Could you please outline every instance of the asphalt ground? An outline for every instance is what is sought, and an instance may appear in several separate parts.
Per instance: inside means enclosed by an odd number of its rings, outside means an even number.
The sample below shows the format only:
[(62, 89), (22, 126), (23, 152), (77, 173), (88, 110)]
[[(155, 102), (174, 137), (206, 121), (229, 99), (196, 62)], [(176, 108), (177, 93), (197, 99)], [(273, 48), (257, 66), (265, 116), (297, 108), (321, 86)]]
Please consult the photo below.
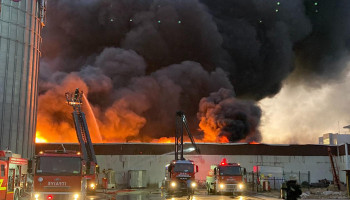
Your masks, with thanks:
[[(158, 189), (142, 189), (140, 190), (109, 190), (105, 191), (101, 190), (96, 193), (95, 195), (91, 195), (87, 196), (86, 200), (234, 200), (263, 200), (261, 199), (270, 200), (274, 200), (279, 199), (279, 191), (265, 192), (261, 193), (251, 192), (247, 192), (239, 196), (231, 194), (219, 195), (207, 195), (206, 190), (197, 190), (194, 195), (189, 197), (187, 196), (166, 196)], [(316, 199), (322, 199), (326, 200), (335, 199), (349, 199), (347, 198), (331, 198), (324, 197)], [(23, 200), (29, 200), (29, 198), (20, 198)], [(309, 200), (316, 200), (315, 199), (307, 198)]]
[(266, 196), (254, 193), (247, 193), (239, 196), (231, 194), (219, 195), (207, 195), (206, 190), (202, 190), (196, 191), (194, 195), (188, 196), (166, 196), (159, 190), (154, 190), (147, 189), (143, 190), (131, 190), (127, 191), (123, 190), (119, 191), (115, 191), (115, 194), (112, 194), (112, 191), (106, 191), (110, 194), (102, 193), (97, 193), (97, 195), (91, 196), (88, 197), (88, 200), (102, 199), (111, 200), (167, 200), (165, 199), (174, 200), (208, 200), (212, 199), (219, 200), (230, 200), (234, 199), (241, 200), (259, 200), (264, 199), (269, 200), (278, 199), (278, 198)]

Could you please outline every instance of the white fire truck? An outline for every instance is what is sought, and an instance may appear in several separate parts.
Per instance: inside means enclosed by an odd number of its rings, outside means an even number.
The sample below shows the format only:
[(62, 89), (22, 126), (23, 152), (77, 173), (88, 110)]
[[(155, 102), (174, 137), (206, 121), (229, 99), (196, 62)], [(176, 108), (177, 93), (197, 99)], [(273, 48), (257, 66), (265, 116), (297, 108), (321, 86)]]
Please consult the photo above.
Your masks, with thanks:
[(0, 200), (18, 200), (24, 193), (27, 186), (27, 178), (28, 160), (23, 158), (19, 154), (15, 154), (10, 151), (6, 150), (1, 150), (0, 153)]

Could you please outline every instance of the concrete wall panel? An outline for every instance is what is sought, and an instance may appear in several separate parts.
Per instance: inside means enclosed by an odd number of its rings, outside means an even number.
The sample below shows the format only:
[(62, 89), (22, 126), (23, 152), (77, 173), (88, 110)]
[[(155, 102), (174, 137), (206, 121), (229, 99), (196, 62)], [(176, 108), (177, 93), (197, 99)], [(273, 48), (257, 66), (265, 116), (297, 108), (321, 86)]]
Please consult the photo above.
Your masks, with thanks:
[[(292, 172), (298, 175), (299, 172), (306, 174), (310, 171), (310, 176), (311, 182), (316, 182), (321, 179), (325, 178), (329, 180), (333, 180), (329, 159), (327, 156), (310, 156), (306, 157), (302, 156), (262, 156), (258, 155), (254, 156), (250, 155), (189, 155), (185, 157), (194, 161), (199, 167), (199, 171), (196, 175), (196, 179), (204, 181), (212, 164), (218, 164), (224, 156), (229, 162), (236, 162), (241, 164), (241, 166), (246, 168), (248, 172), (253, 171), (253, 166), (258, 165), (282, 167), (286, 174)], [(128, 180), (127, 174), (129, 170), (147, 170), (148, 178), (148, 183), (151, 184), (157, 185), (164, 179), (165, 171), (165, 165), (169, 163), (173, 160), (174, 156), (170, 155), (98, 155), (97, 159), (101, 169), (108, 169), (110, 168), (116, 171), (116, 180), (119, 185), (127, 186)], [(341, 178), (344, 182), (345, 177)]]

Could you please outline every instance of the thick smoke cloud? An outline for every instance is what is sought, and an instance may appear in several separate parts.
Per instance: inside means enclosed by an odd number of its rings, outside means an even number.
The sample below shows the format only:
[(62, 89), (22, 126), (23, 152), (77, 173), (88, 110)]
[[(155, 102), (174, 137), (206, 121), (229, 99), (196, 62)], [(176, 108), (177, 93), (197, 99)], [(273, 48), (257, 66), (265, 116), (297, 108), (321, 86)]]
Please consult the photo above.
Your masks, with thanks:
[(199, 127), (207, 133), (204, 139), (205, 141), (218, 142), (230, 142), (245, 141), (243, 142), (261, 141), (261, 136), (258, 127), (260, 122), (261, 112), (260, 108), (251, 102), (237, 100), (232, 90), (221, 89), (217, 92), (211, 93), (209, 97), (203, 98), (201, 99), (199, 109), (198, 116), (201, 120)]
[(313, 25), (311, 34), (299, 42), (295, 44), (296, 60), (296, 65), (297, 69), (292, 79), (303, 80), (306, 82), (311, 82), (311, 85), (319, 85), (330, 80), (332, 81), (344, 78), (346, 74), (344, 70), (349, 61), (350, 39), (350, 2), (345, 0), (334, 1), (328, 0), (318, 1), (316, 6), (315, 1), (307, 0), (304, 3), (307, 9), (307, 14)]
[(170, 0), (158, 1), (149, 0), (143, 1), (134, 0), (104, 1), (93, 0), (87, 1), (80, 0), (76, 1), (61, 0), (49, 2), (47, 28), (44, 36), (46, 41), (50, 41), (49, 45), (44, 45), (45, 58), (53, 59), (58, 57), (63, 58), (51, 68), (57, 69), (68, 72), (79, 69), (83, 65), (92, 63), (95, 55), (101, 52), (104, 48), (113, 46), (125, 49), (132, 49), (142, 56), (148, 63), (148, 72), (152, 72), (162, 67), (187, 60), (196, 61), (209, 68), (214, 69), (216, 64), (226, 62), (223, 58), (225, 54), (221, 47), (222, 39), (211, 16), (202, 4), (195, 0), (187, 1), (174, 1)]
[[(72, 90), (76, 87), (84, 88), (100, 128), (103, 139), (111, 141), (150, 141), (156, 138), (171, 136), (174, 131), (174, 112), (181, 109), (186, 113), (191, 129), (197, 137), (209, 138), (208, 133), (204, 129), (204, 136), (196, 130), (203, 117), (197, 118), (198, 105), (203, 97), (212, 98), (215, 93), (220, 96), (224, 88), (241, 97), (257, 100), (278, 93), (284, 79), (294, 72), (294, 80), (308, 78), (326, 80), (339, 77), (347, 59), (346, 55), (349, 47), (349, 21), (347, 9), (350, 3), (344, 0), (341, 5), (329, 0), (319, 1), (316, 13), (313, 1), (307, 0), (281, 1), (278, 6), (277, 1), (244, 0), (236, 1), (182, 0), (178, 1), (166, 0), (120, 0), (116, 1), (108, 0), (49, 1), (48, 8), (47, 25), (43, 31), (43, 55), (40, 72), (38, 130), (50, 127), (50, 123), (63, 123), (66, 131), (70, 119), (52, 112), (44, 105), (48, 98), (62, 95), (62, 90)], [(260, 141), (261, 137), (258, 130), (260, 111), (252, 102), (241, 102), (232, 97), (223, 98), (224, 107), (240, 111), (232, 115), (221, 109), (221, 113), (200, 110), (198, 116), (210, 116), (217, 121), (213, 124), (220, 124), (221, 131), (216, 135), (217, 139), (225, 137), (232, 141), (244, 139)], [(239, 119), (239, 123), (228, 121), (233, 119)], [(228, 120), (222, 120), (221, 115), (225, 115)], [(337, 15), (332, 15), (336, 11)]]
[(223, 0), (219, 3), (215, 1), (201, 0), (207, 5), (214, 17), (224, 41), (223, 46), (236, 63), (235, 68), (226, 69), (230, 74), (238, 96), (246, 96), (258, 99), (276, 94), (280, 90), (282, 81), (295, 69), (294, 80), (315, 84), (344, 77), (343, 71), (348, 60), (350, 37), (350, 18), (349, 14), (350, 2), (345, 0), (338, 1), (328, 0), (317, 1), (313, 0), (273, 1), (248, 0), (244, 1), (237, 1)]
[[(263, 142), (273, 143), (298, 144), (313, 144), (318, 143), (318, 138), (327, 133), (332, 133), (349, 134), (349, 129), (342, 128), (350, 124), (350, 118), (349, 114), (350, 110), (349, 104), (350, 98), (350, 62), (348, 62), (346, 72), (346, 79), (341, 82), (334, 82), (323, 84), (318, 89), (311, 85), (300, 85), (296, 86), (292, 84), (286, 84), (283, 88), (280, 93), (273, 98), (266, 98), (258, 103), (264, 111), (262, 117), (260, 129), (262, 133), (267, 132), (270, 133), (263, 136)], [(291, 80), (289, 79), (285, 82), (289, 83)]]
[[(197, 1), (65, 1), (50, 1), (47, 26), (44, 30), (44, 44), (43, 48), (44, 56), (42, 60), (40, 77), (41, 81), (39, 103), (38, 130), (45, 129), (50, 125), (50, 119), (59, 124), (56, 128), (65, 127), (69, 122), (69, 117), (54, 119), (55, 114), (41, 105), (45, 104), (48, 92), (52, 98), (62, 95), (61, 88), (82, 87), (88, 98), (94, 112), (104, 141), (150, 141), (156, 138), (173, 136), (175, 112), (180, 109), (185, 111), (189, 120), (191, 131), (197, 132), (198, 122), (196, 115), (200, 99), (221, 88), (234, 89), (225, 72), (220, 67), (220, 63), (229, 63), (229, 57), (221, 47), (222, 38), (205, 6)], [(74, 82), (70, 83), (72, 74), (83, 83), (79, 84)], [(60, 140), (67, 138), (72, 139), (61, 134)], [(194, 133), (200, 138), (204, 136), (200, 133)], [(64, 132), (71, 135), (71, 131)]]
[[(71, 121), (69, 106), (64, 104), (63, 90), (74, 91), (74, 87), (80, 87), (89, 99), (99, 127), (103, 141), (113, 142), (134, 141), (151, 141), (156, 138), (173, 137), (175, 112), (180, 109), (186, 110), (191, 121), (190, 125), (193, 131), (198, 125), (196, 115), (198, 103), (202, 97), (221, 88), (233, 89), (226, 73), (219, 68), (209, 73), (198, 63), (191, 61), (187, 61), (165, 67), (145, 76), (145, 63), (141, 56), (131, 50), (125, 50), (117, 48), (106, 48), (101, 54), (96, 57), (96, 62), (83, 68), (78, 72), (65, 73), (59, 72), (52, 74), (47, 84), (50, 89), (39, 97), (39, 117), (38, 129), (43, 134), (43, 130), (50, 131), (52, 137), (48, 137), (49, 141), (60, 135), (59, 141), (70, 142), (74, 136), (74, 130)], [(54, 98), (56, 104), (62, 103), (54, 109), (50, 109), (53, 104), (47, 105)], [(51, 121), (55, 122), (55, 126), (51, 126)], [(119, 68), (114, 71), (113, 66)], [(95, 124), (91, 121), (90, 126)], [(62, 135), (61, 130), (65, 130)]]
[(223, 46), (235, 62), (235, 67), (226, 68), (224, 69), (230, 72), (230, 77), (235, 87), (235, 90), (238, 96), (245, 96), (257, 99), (267, 96), (276, 94), (281, 89), (281, 83), (289, 74), (294, 68), (293, 62), (294, 58), (293, 47), (294, 43), (304, 38), (310, 33), (312, 26), (309, 19), (306, 15), (304, 6), (302, 0), (284, 1), (280, 1), (280, 5), (276, 5), (278, 1), (266, 1), (254, 0), (236, 1), (224, 0), (219, 3), (217, 1), (203, 0), (208, 7), (215, 18), (220, 32), (223, 37)]

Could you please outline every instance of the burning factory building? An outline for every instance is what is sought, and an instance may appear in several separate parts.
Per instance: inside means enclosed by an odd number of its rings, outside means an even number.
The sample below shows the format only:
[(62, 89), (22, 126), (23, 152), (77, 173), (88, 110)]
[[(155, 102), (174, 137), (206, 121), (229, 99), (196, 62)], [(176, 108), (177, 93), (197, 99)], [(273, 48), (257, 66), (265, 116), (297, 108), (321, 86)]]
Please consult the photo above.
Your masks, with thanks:
[[(347, 24), (348, 8), (329, 0), (318, 3), (308, 0), (258, 2), (250, 0), (217, 2), (209, 0), (163, 1), (139, 1), (135, 0), (121, 1), (78, 1), (62, 0), (50, 2), (47, 26), (43, 34), (43, 57), (41, 61), (37, 134), (38, 150), (53, 147), (52, 143), (68, 143), (77, 142), (69, 109), (65, 104), (64, 93), (79, 88), (88, 98), (82, 103), (101, 168), (112, 168), (118, 172), (117, 182), (126, 184), (127, 170), (147, 170), (151, 178), (149, 184), (156, 184), (164, 178), (160, 172), (171, 158), (172, 144), (150, 144), (155, 143), (174, 143), (175, 113), (179, 110), (184, 111), (195, 139), (205, 151), (200, 155), (187, 155), (205, 168), (209, 169), (209, 162), (218, 163), (224, 155), (230, 160), (236, 160), (252, 171), (254, 165), (264, 165), (283, 167), (285, 171), (300, 170), (302, 174), (320, 167), (318, 172), (311, 173), (308, 181), (313, 182), (323, 178), (331, 179), (330, 165), (326, 147), (315, 145), (284, 145), (247, 144), (247, 142), (261, 142), (264, 135), (260, 131), (262, 112), (258, 100), (276, 95), (287, 80), (292, 84), (304, 84), (306, 79), (310, 85), (326, 84), (341, 77), (346, 64), (350, 31), (342, 24)], [(347, 169), (347, 151), (341, 146), (342, 169)], [(292, 135), (284, 143), (304, 138)], [(327, 12), (327, 8), (335, 8), (338, 15)], [(205, 177), (206, 169), (201, 169), (200, 178)], [(283, 113), (289, 116), (298, 117), (296, 113)], [(295, 108), (290, 102), (288, 107)], [(278, 131), (284, 130), (278, 126)]]
[[(237, 100), (228, 68), (229, 56), (221, 46), (223, 42), (214, 22), (203, 4), (196, 1), (181, 2), (132, 2), (94, 1), (88, 3), (63, 1), (49, 3), (48, 8), (56, 16), (51, 18), (49, 13), (47, 26), (44, 32), (43, 50), (45, 54), (41, 62), (37, 134), (37, 142), (76, 142), (73, 125), (70, 119), (70, 113), (64, 103), (64, 92), (80, 88), (89, 100), (84, 102), (93, 142), (161, 142), (173, 140), (175, 111), (182, 110), (186, 113), (191, 131), (196, 139), (203, 142), (218, 142), (261, 141), (261, 135), (258, 127), (260, 123), (261, 111), (254, 101)], [(82, 11), (81, 15), (70, 16), (78, 10)], [(83, 11), (93, 9), (95, 14)], [(92, 24), (86, 25), (81, 21), (88, 21)], [(90, 37), (95, 34), (96, 38), (91, 41)], [(199, 40), (200, 36), (209, 40)], [(123, 12), (117, 11), (123, 8)]]
[[(262, 4), (254, 0), (215, 2), (210, 0), (162, 1), (63, 0), (55, 1), (35, 0), (1, 0), (0, 9), (0, 148), (10, 149), (29, 158), (33, 153), (33, 143), (77, 143), (70, 107), (66, 106), (64, 93), (78, 89), (84, 92), (83, 106), (92, 139), (103, 167), (110, 167), (105, 158), (111, 155), (104, 149), (129, 149), (128, 144), (138, 143), (137, 152), (122, 151), (112, 159), (120, 160), (118, 164), (133, 166), (135, 162), (127, 160), (144, 158), (148, 153), (150, 166), (154, 165), (153, 158), (166, 154), (170, 144), (143, 144), (148, 143), (174, 143), (175, 113), (180, 110), (187, 114), (189, 128), (196, 141), (214, 150), (203, 155), (223, 155), (214, 149), (222, 149), (234, 159), (236, 149), (257, 150), (241, 158), (243, 163), (264, 163), (261, 158), (267, 159), (269, 164), (288, 163), (289, 154), (298, 147), (290, 146), (279, 154), (275, 152), (280, 150), (260, 143), (256, 148), (246, 143), (263, 141), (261, 130), (263, 112), (259, 105), (259, 100), (278, 94), (285, 82), (303, 85), (306, 79), (310, 85), (326, 84), (341, 78), (348, 59), (350, 30), (342, 25), (347, 24), (348, 6), (341, 6), (329, 0), (318, 3), (308, 0), (300, 0), (280, 2), (269, 1)], [(302, 160), (306, 157), (316, 156), (315, 162), (325, 162), (323, 147), (307, 146), (307, 152), (315, 147), (321, 152), (315, 155), (297, 152), (296, 162), (310, 163)], [(206, 157), (190, 155), (200, 164)], [(327, 8), (336, 8), (337, 15), (326, 12)], [(43, 148), (46, 144), (37, 144), (38, 149)], [(268, 148), (264, 154), (255, 153)], [(150, 148), (155, 150), (149, 153), (144, 148)], [(290, 136), (286, 144), (296, 137)], [(152, 184), (159, 181), (157, 176)], [(46, 23), (46, 8), (48, 14)], [(283, 113), (292, 117), (297, 116)]]
[[(37, 142), (72, 142), (76, 141), (68, 109), (64, 104), (64, 93), (79, 88), (86, 94), (85, 108), (92, 132), (92, 139), (97, 142), (158, 142), (171, 141), (174, 130), (174, 113), (180, 109), (186, 113), (191, 131), (196, 139), (203, 142), (239, 142), (262, 141), (264, 138), (260, 128), (262, 113), (258, 100), (276, 95), (280, 90), (284, 81), (294, 84), (303, 84), (306, 79), (312, 86), (340, 79), (348, 60), (347, 53), (348, 30), (342, 28), (348, 14), (346, 6), (340, 6), (332, 1), (325, 1), (319, 4), (308, 0), (300, 0), (289, 2), (270, 1), (263, 5), (255, 1), (223, 2), (218, 4), (205, 0), (175, 1), (75, 1), (61, 0), (48, 2), (48, 23), (43, 31), (43, 56), (40, 62), (37, 137)], [(325, 10), (331, 6), (340, 14), (335, 16)], [(289, 134), (282, 143), (294, 141)]]

